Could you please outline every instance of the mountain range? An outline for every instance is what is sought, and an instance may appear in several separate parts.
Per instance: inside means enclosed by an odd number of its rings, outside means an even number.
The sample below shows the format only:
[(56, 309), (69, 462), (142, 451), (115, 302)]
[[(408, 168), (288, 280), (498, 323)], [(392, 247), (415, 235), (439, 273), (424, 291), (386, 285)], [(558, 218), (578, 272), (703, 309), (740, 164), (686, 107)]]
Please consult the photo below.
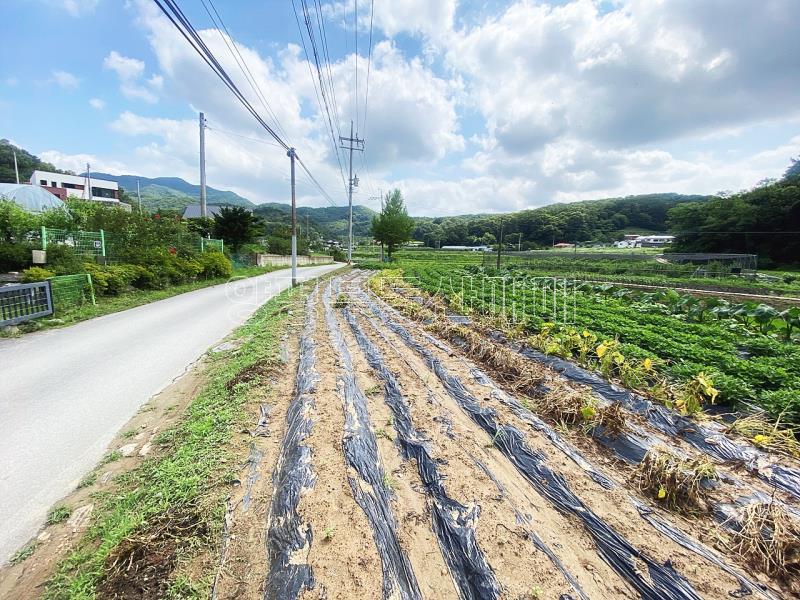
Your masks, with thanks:
[[(182, 211), (186, 206), (199, 203), (200, 185), (191, 184), (178, 177), (164, 177), (150, 178), (131, 175), (114, 175), (98, 172), (91, 172), (93, 177), (117, 182), (128, 194), (133, 202), (136, 202), (137, 181), (139, 184), (143, 208), (150, 210), (177, 210)], [(231, 191), (220, 190), (206, 185), (207, 204), (240, 206), (252, 209), (256, 206), (247, 199)]]

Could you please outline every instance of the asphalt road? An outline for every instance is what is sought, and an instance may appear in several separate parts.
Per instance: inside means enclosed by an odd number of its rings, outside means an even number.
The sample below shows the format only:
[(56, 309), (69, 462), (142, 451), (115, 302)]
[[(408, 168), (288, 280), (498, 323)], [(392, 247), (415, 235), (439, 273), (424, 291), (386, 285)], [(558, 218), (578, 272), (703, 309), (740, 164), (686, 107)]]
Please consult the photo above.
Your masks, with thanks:
[[(102, 458), (115, 435), (146, 401), (176, 379), (213, 344), (230, 333), (268, 299), (290, 286), (288, 269), (227, 284), (206, 288), (66, 327), (29, 334), (15, 339), (0, 339), (0, 565), (38, 531), (50, 507), (76, 487), (79, 481)], [(298, 269), (298, 277), (304, 281), (337, 268), (333, 265)]]

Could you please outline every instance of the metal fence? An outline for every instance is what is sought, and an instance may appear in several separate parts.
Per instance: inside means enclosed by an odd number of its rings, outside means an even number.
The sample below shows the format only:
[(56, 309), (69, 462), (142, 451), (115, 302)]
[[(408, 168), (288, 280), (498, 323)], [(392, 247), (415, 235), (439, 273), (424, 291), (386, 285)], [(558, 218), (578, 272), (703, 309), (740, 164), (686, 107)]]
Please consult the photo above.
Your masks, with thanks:
[(49, 245), (57, 244), (64, 245), (71, 247), (77, 255), (86, 256), (106, 256), (105, 234), (103, 230), (97, 232), (91, 231), (70, 231), (61, 229), (42, 227), (41, 232), (42, 247), (45, 251)]
[(53, 304), (50, 281), (13, 285), (0, 287), (0, 326), (14, 325), (36, 318), (53, 314)]
[(202, 252), (212, 251), (223, 252), (224, 250), (224, 242), (222, 239), (218, 239), (204, 238), (200, 237), (198, 242), (199, 246), (199, 251)]
[(54, 308), (60, 310), (71, 307), (79, 307), (88, 304), (96, 305), (96, 302), (91, 275), (87, 273), (71, 275), (57, 276), (50, 279)]

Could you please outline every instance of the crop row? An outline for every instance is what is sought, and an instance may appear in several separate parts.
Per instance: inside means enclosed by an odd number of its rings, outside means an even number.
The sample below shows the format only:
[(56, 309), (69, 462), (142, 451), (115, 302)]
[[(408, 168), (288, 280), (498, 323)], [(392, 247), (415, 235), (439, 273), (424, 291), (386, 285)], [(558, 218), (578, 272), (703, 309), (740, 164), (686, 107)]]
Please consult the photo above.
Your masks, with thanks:
[(515, 283), (474, 275), (448, 265), (424, 263), (405, 264), (405, 274), (424, 290), (442, 295), (480, 313), (495, 314), (504, 309), (506, 316), (512, 315), (529, 334), (539, 334), (544, 327), (553, 327), (552, 321), (563, 321), (565, 311), (569, 327), (588, 330), (599, 339), (618, 340), (625, 355), (641, 359), (654, 358), (669, 377), (682, 381), (689, 381), (699, 373), (709, 373), (720, 393), (720, 399), (734, 404), (739, 401), (755, 401), (776, 417), (782, 414), (785, 421), (800, 423), (800, 346), (743, 329), (733, 330), (722, 322), (688, 322), (680, 315), (660, 314), (645, 310), (629, 299), (603, 296), (579, 289), (569, 289), (563, 313), (561, 305), (553, 315), (554, 291), (540, 282), (531, 285), (530, 279)]

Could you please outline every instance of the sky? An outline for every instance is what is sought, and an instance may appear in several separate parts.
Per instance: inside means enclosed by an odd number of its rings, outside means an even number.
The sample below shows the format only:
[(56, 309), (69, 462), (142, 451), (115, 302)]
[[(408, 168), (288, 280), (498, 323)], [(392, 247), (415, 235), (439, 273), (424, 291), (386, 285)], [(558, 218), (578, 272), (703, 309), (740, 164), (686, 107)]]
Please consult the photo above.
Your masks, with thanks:
[[(346, 205), (347, 157), (336, 149), (335, 137), (349, 134), (351, 119), (365, 147), (352, 161), (359, 180), (353, 202), (379, 208), (379, 192), (399, 187), (412, 215), (429, 216), (519, 210), (559, 202), (657, 192), (708, 193), (751, 188), (763, 179), (779, 177), (800, 150), (800, 17), (796, 0), (516, 0), (374, 0), (374, 13), (368, 0), (319, 0), (325, 31), (313, 20), (317, 42), (325, 35), (330, 62), (322, 66), (334, 89), (328, 95), (331, 122), (318, 95), (318, 75), (303, 46), (311, 52), (299, 0), (293, 0), (302, 21), (298, 24), (291, 0), (213, 0), (224, 27), (211, 21), (209, 0), (177, 0), (196, 30), (261, 116), (298, 154), (328, 195), (328, 200), (302, 172), (298, 176), (298, 204), (311, 206)], [(89, 161), (92, 171), (147, 176), (176, 176), (199, 183), (198, 112), (207, 115), (207, 184), (236, 192), (255, 202), (289, 202), (289, 158), (227, 89), (150, 0), (0, 0), (6, 25), (0, 44), (0, 135), (61, 168), (81, 172)], [(237, 61), (239, 55), (255, 81), (250, 85)]]

